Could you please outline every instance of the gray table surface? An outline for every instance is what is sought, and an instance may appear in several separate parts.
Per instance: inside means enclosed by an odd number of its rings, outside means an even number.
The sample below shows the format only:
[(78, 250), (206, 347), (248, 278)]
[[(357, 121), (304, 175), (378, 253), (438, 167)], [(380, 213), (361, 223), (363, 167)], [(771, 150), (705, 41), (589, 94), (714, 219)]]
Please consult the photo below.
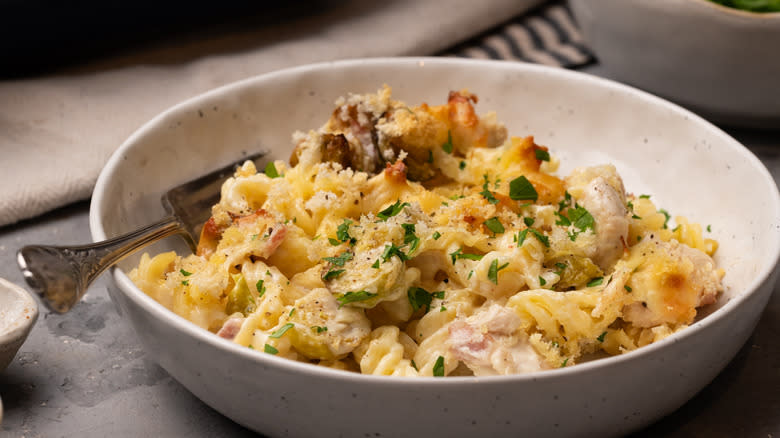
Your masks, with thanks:
[[(174, 437), (255, 436), (252, 432), (232, 422), (198, 400), (148, 357), (128, 322), (122, 319), (107, 295), (108, 275), (103, 275), (92, 287), (81, 303), (69, 314), (59, 315), (42, 308), (40, 317), (29, 338), (12, 363), (0, 376), (0, 393), (5, 409), (0, 435), (12, 437), (127, 437), (145, 436)], [(780, 438), (780, 341), (780, 288), (776, 285), (773, 295), (754, 333), (734, 359), (714, 381), (677, 411), (634, 435), (639, 437), (735, 437)], [(18, 284), (24, 284), (15, 262), (16, 251), (25, 244), (40, 243), (63, 245), (91, 242), (88, 224), (88, 202), (81, 202), (15, 225), (0, 228), (0, 276)], [(729, 133), (744, 144), (764, 162), (777, 182), (780, 178), (780, 133), (726, 129)], [(583, 69), (588, 73), (607, 76), (598, 65)]]

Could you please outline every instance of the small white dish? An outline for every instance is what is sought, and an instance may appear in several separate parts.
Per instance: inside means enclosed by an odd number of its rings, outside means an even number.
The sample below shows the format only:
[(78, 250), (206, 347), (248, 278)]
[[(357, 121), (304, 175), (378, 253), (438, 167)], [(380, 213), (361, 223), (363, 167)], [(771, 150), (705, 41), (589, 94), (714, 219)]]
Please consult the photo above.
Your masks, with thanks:
[[(0, 372), (8, 366), (29, 334), (38, 317), (38, 307), (34, 298), (23, 288), (0, 277)], [(0, 420), (2, 417), (2, 405), (0, 405)]]
[(780, 130), (780, 88), (776, 85), (780, 73), (780, 52), (776, 44), (780, 39), (780, 13), (754, 13), (722, 6), (708, 0), (571, 0), (570, 5), (585, 38), (600, 62), (612, 77), (677, 102), (713, 120), (727, 124)]

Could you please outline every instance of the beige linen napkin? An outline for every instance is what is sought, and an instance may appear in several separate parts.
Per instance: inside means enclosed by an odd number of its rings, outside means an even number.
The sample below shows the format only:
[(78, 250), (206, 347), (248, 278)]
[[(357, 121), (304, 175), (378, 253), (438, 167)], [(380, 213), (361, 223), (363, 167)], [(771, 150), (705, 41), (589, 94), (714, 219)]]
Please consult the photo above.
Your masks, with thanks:
[(29, 79), (0, 82), (0, 226), (35, 216), (60, 206), (89, 197), (97, 176), (110, 155), (134, 130), (160, 112), (180, 101), (221, 85), (276, 69), (313, 62), (360, 57), (422, 55), (435, 54), (539, 5), (544, 0), (406, 0), (377, 3), (352, 0), (336, 4), (316, 14), (274, 25), (173, 47), (156, 46), (147, 51), (85, 67), (79, 71)]

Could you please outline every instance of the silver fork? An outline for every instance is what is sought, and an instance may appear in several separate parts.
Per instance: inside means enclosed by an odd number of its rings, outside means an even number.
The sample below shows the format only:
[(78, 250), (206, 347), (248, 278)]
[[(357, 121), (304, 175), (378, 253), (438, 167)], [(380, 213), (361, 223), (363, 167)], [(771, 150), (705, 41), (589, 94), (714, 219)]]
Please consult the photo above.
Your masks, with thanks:
[(93, 281), (108, 268), (134, 252), (165, 237), (177, 234), (183, 237), (194, 253), (202, 226), (210, 216), (212, 206), (218, 202), (222, 183), (234, 172), (236, 167), (247, 160), (257, 161), (266, 154), (261, 152), (246, 157), (225, 167), (174, 188), (165, 193), (161, 200), (168, 216), (159, 221), (138, 230), (107, 240), (86, 245), (63, 246), (30, 245), (21, 248), (17, 254), (17, 262), (27, 283), (49, 308), (59, 313), (66, 313), (79, 301)]

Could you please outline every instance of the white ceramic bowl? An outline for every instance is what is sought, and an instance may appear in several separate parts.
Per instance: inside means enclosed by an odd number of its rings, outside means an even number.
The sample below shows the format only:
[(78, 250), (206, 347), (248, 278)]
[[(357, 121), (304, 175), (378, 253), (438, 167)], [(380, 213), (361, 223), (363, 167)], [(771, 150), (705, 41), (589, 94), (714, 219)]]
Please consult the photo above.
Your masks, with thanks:
[[(175, 106), (139, 129), (116, 151), (101, 174), (92, 198), (90, 223), (94, 240), (104, 239), (154, 221), (163, 213), (158, 197), (166, 189), (257, 149), (268, 149), (274, 158), (289, 158), (293, 130), (319, 127), (332, 111), (334, 99), (349, 92), (373, 92), (385, 82), (393, 86), (395, 96), (408, 102), (445, 103), (448, 91), (467, 87), (479, 96), (478, 112), (496, 111), (514, 135), (532, 134), (561, 158), (563, 175), (576, 165), (615, 162), (628, 187), (638, 193), (649, 193), (665, 209), (712, 225), (713, 234), (721, 244), (716, 260), (726, 269), (726, 291), (709, 316), (663, 341), (628, 354), (541, 373), (491, 378), (429, 378), (409, 379), (358, 375), (286, 360), (236, 345), (199, 328), (168, 311), (135, 287), (124, 273), (137, 264), (138, 256), (124, 261), (112, 272), (118, 288), (111, 290), (113, 300), (134, 327), (148, 352), (175, 378), (206, 403), (241, 424), (271, 436), (572, 436), (609, 436), (622, 434), (648, 424), (680, 406), (710, 381), (725, 366), (749, 336), (772, 291), (780, 246), (780, 201), (775, 183), (759, 160), (729, 136), (697, 116), (663, 100), (616, 83), (573, 72), (517, 63), (428, 58), (359, 60), (313, 65), (272, 73), (223, 87)], [(151, 251), (185, 247), (173, 239), (157, 244)]]
[(735, 125), (780, 129), (780, 22), (780, 13), (753, 13), (725, 7), (706, 0), (569, 0), (572, 10), (585, 38), (612, 77), (678, 102), (714, 120)]
[[(38, 308), (35, 299), (23, 288), (0, 277), (0, 373), (4, 370), (13, 359), (17, 352), (28, 336), (38, 317)], [(2, 406), (0, 402), (0, 419), (2, 416)]]

